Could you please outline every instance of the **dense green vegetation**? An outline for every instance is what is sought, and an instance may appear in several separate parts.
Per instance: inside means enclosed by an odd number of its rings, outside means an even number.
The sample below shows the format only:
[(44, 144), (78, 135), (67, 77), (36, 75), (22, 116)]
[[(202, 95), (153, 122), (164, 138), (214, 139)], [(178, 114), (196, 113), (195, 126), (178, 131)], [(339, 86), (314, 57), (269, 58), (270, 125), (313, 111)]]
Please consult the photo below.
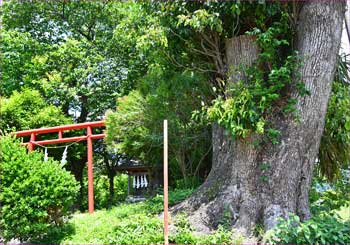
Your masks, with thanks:
[(0, 235), (9, 241), (13, 238), (17, 238), (23, 241), (44, 236), (53, 227), (62, 226), (65, 220), (72, 211), (72, 206), (75, 200), (78, 189), (78, 184), (70, 173), (63, 169), (57, 161), (50, 159), (46, 162), (43, 161), (42, 154), (35, 152), (28, 154), (25, 149), (19, 142), (12, 137), (1, 137), (1, 191), (0, 195), (1, 211), (1, 218), (0, 222), (1, 230)]
[[(162, 210), (162, 195), (157, 195), (144, 202), (133, 204), (122, 203), (127, 196), (127, 177), (114, 170), (120, 158), (135, 158), (150, 166), (160, 167), (162, 162), (163, 140), (162, 120), (169, 120), (169, 149), (170, 187), (174, 190), (170, 195), (170, 204), (174, 205), (189, 196), (207, 177), (212, 165), (211, 124), (216, 123), (224, 127), (233, 139), (242, 139), (254, 134), (264, 135), (264, 142), (255, 143), (261, 147), (264, 143), (278, 145), (281, 132), (275, 129), (271, 117), (276, 114), (291, 117), (298, 123), (298, 113), (295, 109), (296, 102), (285, 89), (295, 86), (299, 96), (308, 96), (309, 92), (301, 81), (292, 85), (293, 71), (305, 62), (293, 49), (298, 3), (263, 3), (232, 1), (211, 1), (203, 2), (181, 1), (153, 2), (139, 1), (7, 1), (2, 5), (1, 54), (1, 149), (0, 238), (46, 243), (67, 243), (146, 244), (163, 242), (162, 231), (162, 220), (158, 217)], [(348, 228), (350, 220), (349, 216), (350, 114), (349, 56), (340, 55), (318, 156), (313, 183), (310, 193), (311, 210), (315, 217), (303, 223), (291, 214), (291, 219), (283, 221), (266, 235), (262, 227), (256, 226), (255, 234), (258, 238), (273, 243), (350, 243)], [(60, 166), (62, 149), (49, 149), (49, 161), (43, 162), (42, 147), (30, 154), (9, 135), (13, 131), (98, 120), (106, 120), (107, 128), (105, 142), (95, 140), (94, 169), (95, 207), (98, 211), (92, 216), (85, 214), (87, 203), (86, 148), (84, 143), (80, 142), (69, 147), (67, 166)], [(180, 214), (170, 220), (175, 230), (169, 234), (171, 243), (189, 244), (242, 243), (245, 239), (222, 220), (218, 229), (209, 235), (195, 235), (185, 216)], [(258, 60), (252, 67), (227, 67), (225, 63), (225, 39), (245, 34), (254, 38), (260, 49)], [(239, 70), (245, 78), (233, 83), (228, 77)], [(73, 132), (65, 132), (65, 136), (74, 136)]]
[[(95, 171), (94, 184), (94, 199), (95, 197), (94, 203), (95, 209), (103, 209), (117, 204), (124, 201), (127, 197), (127, 174), (117, 174), (114, 178), (114, 192), (113, 196), (110, 195), (109, 188), (109, 179), (106, 175), (96, 172)], [(88, 198), (85, 194), (82, 201), (84, 206), (88, 206)], [(84, 179), (84, 185), (86, 188), (88, 184), (87, 181), (87, 177), (85, 174)]]
[[(350, 207), (348, 206), (338, 212), (328, 213), (324, 213), (306, 222), (300, 224), (299, 216), (290, 216), (288, 220), (281, 221), (275, 229), (268, 232), (266, 241), (269, 243), (286, 244), (347, 244), (350, 242), (349, 229), (350, 222), (348, 213), (350, 212)], [(338, 216), (340, 212), (342, 216)]]
[(313, 213), (313, 218), (305, 222), (301, 222), (298, 216), (291, 214), (289, 220), (281, 219), (277, 227), (265, 234), (265, 241), (269, 243), (284, 244), (348, 244), (350, 241), (349, 231), (350, 223), (350, 195), (349, 190), (350, 186), (349, 171), (341, 171), (340, 176), (339, 175), (340, 180), (334, 184), (328, 184), (324, 178), (315, 178), (312, 186), (310, 198), (311, 205), (311, 209)]
[(1, 99), (1, 129), (5, 132), (10, 132), (19, 129), (25, 130), (26, 129), (55, 126), (63, 124), (68, 124), (72, 123), (72, 119), (68, 117), (62, 112), (60, 108), (49, 104), (42, 98), (39, 92), (35, 90), (25, 89), (20, 92), (15, 91), (10, 97)]
[(349, 56), (344, 56), (339, 58), (341, 60), (338, 67), (338, 73), (333, 84), (333, 92), (328, 104), (327, 116), (324, 133), (321, 142), (319, 153), (319, 164), (317, 169), (319, 174), (327, 176), (328, 180), (333, 180), (341, 177), (341, 169), (349, 169), (350, 157), (350, 94), (349, 75), (350, 63)]
[[(290, 42), (292, 42), (288, 28), (288, 14), (283, 14), (281, 19), (275, 22), (265, 31), (259, 29), (255, 29), (248, 34), (256, 36), (256, 42), (262, 50), (259, 56), (255, 67), (248, 68), (231, 68), (234, 69), (241, 69), (249, 79), (249, 84), (243, 78), (235, 83), (230, 83), (226, 93), (227, 99), (220, 97), (214, 101), (212, 106), (207, 109), (207, 115), (208, 119), (218, 123), (228, 129), (234, 138), (245, 137), (253, 133), (266, 134), (275, 145), (278, 141), (278, 137), (279, 132), (272, 127), (271, 123), (268, 119), (272, 113), (289, 113), (295, 110), (294, 106), (295, 102), (282, 92), (291, 84), (293, 71), (299, 61), (296, 54), (290, 54), (284, 58), (276, 54), (284, 49), (290, 49)], [(269, 68), (265, 71), (258, 67), (263, 67), (266, 62), (269, 62)], [(276, 111), (275, 103), (283, 104), (279, 108), (280, 111)], [(263, 78), (268, 76), (268, 80)]]
[[(43, 243), (86, 244), (140, 244), (163, 243), (162, 220), (158, 217), (158, 213), (162, 211), (163, 205), (163, 200), (162, 195), (158, 195), (153, 198), (144, 202), (133, 204), (121, 204), (111, 209), (97, 211), (93, 216), (79, 213), (75, 214), (68, 224), (59, 229), (53, 229), (49, 235), (43, 239), (39, 240), (33, 240), (33, 242)], [(182, 214), (171, 218), (170, 225), (176, 224), (177, 232), (170, 234), (170, 242), (180, 244), (212, 244), (231, 243), (238, 244), (242, 243), (243, 238), (237, 234), (231, 237), (232, 233), (222, 228), (208, 236), (203, 236), (193, 235), (191, 228)], [(189, 189), (182, 189), (169, 192), (169, 204), (174, 205), (191, 194), (193, 190)]]
[(115, 149), (128, 155), (136, 157), (141, 160), (152, 165), (156, 165), (162, 162), (162, 138), (163, 132), (162, 123), (164, 118), (169, 119), (169, 136), (172, 140), (169, 143), (169, 153), (173, 156), (170, 160), (171, 181), (174, 185), (176, 180), (183, 179), (186, 184), (192, 176), (198, 177), (208, 164), (207, 156), (210, 150), (210, 132), (207, 126), (196, 123), (191, 119), (192, 111), (200, 107), (201, 103), (207, 95), (205, 94), (203, 81), (198, 78), (185, 73), (180, 75), (176, 74), (164, 74), (165, 78), (157, 84), (153, 84), (155, 78), (145, 78), (148, 79), (139, 86), (142, 86), (141, 92), (135, 90), (129, 93), (129, 95), (118, 99), (118, 108), (116, 112), (108, 112), (106, 120), (107, 126), (107, 136), (106, 141)]
[[(103, 209), (96, 212), (93, 216), (88, 214), (78, 213), (74, 214), (69, 223), (62, 227), (51, 229), (45, 237), (32, 241), (37, 243), (92, 244), (141, 244), (162, 243), (162, 221), (158, 215), (162, 210), (163, 206), (162, 199), (162, 195), (158, 193), (155, 197), (144, 202), (132, 204), (120, 204), (110, 209)], [(257, 226), (256, 234), (264, 237), (264, 242), (282, 244), (290, 243), (315, 244), (348, 244), (350, 239), (348, 230), (350, 219), (349, 198), (342, 196), (335, 197), (327, 194), (331, 192), (335, 193), (339, 192), (339, 188), (344, 188), (343, 193), (349, 195), (345, 190), (349, 188), (349, 182), (337, 187), (328, 187), (329, 189), (323, 190), (316, 181), (311, 192), (314, 192), (312, 203), (314, 210), (314, 218), (302, 224), (297, 216), (291, 215), (291, 219), (287, 221), (281, 220), (278, 226), (264, 235)], [(194, 235), (192, 227), (187, 221), (185, 216), (181, 213), (170, 219), (170, 226), (176, 225), (176, 230), (172, 230), (170, 234), (170, 242), (181, 244), (211, 244), (230, 243), (239, 244), (251, 241), (235, 231), (225, 228), (225, 219), (218, 230), (207, 236), (199, 235)], [(169, 204), (174, 205), (190, 195), (194, 189), (178, 189), (169, 192)], [(325, 208), (320, 211), (319, 208)]]

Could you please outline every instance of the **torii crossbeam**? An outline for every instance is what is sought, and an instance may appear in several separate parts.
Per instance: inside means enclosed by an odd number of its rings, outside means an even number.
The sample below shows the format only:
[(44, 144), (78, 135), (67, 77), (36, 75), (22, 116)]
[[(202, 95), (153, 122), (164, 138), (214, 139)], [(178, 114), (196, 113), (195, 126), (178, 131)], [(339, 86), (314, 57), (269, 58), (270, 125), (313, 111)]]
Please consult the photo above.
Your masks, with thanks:
[[(43, 145), (63, 143), (71, 142), (75, 142), (85, 140), (87, 141), (87, 149), (88, 171), (88, 207), (90, 215), (94, 212), (94, 201), (93, 178), (93, 150), (92, 139), (100, 139), (105, 137), (105, 134), (99, 134), (93, 135), (92, 128), (99, 127), (105, 127), (105, 121), (96, 121), (94, 122), (90, 122), (75, 124), (66, 125), (47, 128), (42, 128), (29, 130), (19, 131), (14, 133), (17, 137), (30, 136), (30, 141), (22, 144), (27, 146), (29, 151), (33, 151), (35, 145)], [(76, 130), (78, 129), (87, 129), (87, 135), (83, 136), (63, 138), (63, 131)], [(36, 136), (40, 134), (47, 134), (50, 133), (58, 133), (58, 139), (44, 140), (40, 141), (36, 141)]]

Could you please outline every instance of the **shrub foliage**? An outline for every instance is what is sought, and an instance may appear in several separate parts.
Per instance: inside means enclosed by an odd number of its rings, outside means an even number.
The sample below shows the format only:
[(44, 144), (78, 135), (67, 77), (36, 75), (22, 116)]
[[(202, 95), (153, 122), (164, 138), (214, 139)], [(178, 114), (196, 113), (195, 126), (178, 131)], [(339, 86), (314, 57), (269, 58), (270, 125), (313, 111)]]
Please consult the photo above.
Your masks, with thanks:
[(46, 234), (52, 227), (63, 224), (65, 217), (72, 211), (71, 206), (79, 189), (77, 183), (72, 175), (61, 167), (58, 162), (51, 160), (44, 162), (42, 155), (38, 152), (27, 153), (25, 147), (20, 146), (19, 141), (9, 136), (3, 136), (1, 139), (1, 191), (0, 195), (1, 213), (0, 228), (1, 235), (7, 240), (15, 238), (23, 241), (37, 238)]
[(334, 213), (323, 213), (318, 216), (310, 220), (303, 223), (300, 223), (299, 217), (295, 215), (290, 215), (289, 220), (281, 220), (277, 227), (267, 233), (266, 236), (267, 243), (280, 244), (350, 244), (350, 235), (349, 230), (350, 224), (350, 220), (343, 220)]

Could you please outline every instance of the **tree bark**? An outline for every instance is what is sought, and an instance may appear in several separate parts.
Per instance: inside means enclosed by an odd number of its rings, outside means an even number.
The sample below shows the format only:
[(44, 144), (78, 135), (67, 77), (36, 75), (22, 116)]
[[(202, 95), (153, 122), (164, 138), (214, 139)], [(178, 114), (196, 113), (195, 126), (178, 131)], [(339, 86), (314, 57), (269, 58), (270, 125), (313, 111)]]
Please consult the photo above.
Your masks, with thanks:
[(75, 178), (79, 183), (80, 184), (79, 193), (77, 200), (75, 204), (75, 209), (81, 209), (79, 210), (83, 211), (82, 203), (84, 195), (86, 194), (85, 192), (83, 174), (84, 168), (86, 164), (87, 159), (86, 157), (82, 157), (82, 159), (77, 159), (74, 163), (70, 165), (70, 170), (73, 174)]
[(81, 112), (79, 118), (77, 120), (78, 123), (81, 123), (86, 122), (88, 115), (89, 111), (88, 113), (88, 97), (84, 95), (80, 95), (81, 108)]
[[(336, 57), (339, 49), (345, 6), (343, 1), (323, 2), (310, 2), (304, 4), (301, 10), (298, 21), (296, 49), (302, 57), (303, 65), (295, 72), (299, 74), (310, 94), (309, 96), (300, 96), (295, 88), (290, 88), (289, 95), (297, 100), (297, 110), (299, 114), (299, 122), (294, 117), (279, 114), (273, 115), (271, 121), (275, 128), (280, 131), (280, 143), (275, 145), (268, 143), (263, 144), (256, 148), (252, 143), (261, 140), (260, 136), (252, 135), (246, 138), (233, 141), (226, 130), (213, 124), (212, 142), (213, 146), (213, 162), (212, 169), (207, 179), (194, 195), (173, 209), (173, 211), (186, 210), (190, 211), (188, 217), (190, 222), (200, 232), (207, 232), (225, 222), (236, 228), (243, 228), (249, 235), (257, 224), (262, 224), (268, 230), (276, 225), (278, 217), (287, 217), (289, 213), (296, 213), (304, 220), (310, 218), (308, 195), (313, 171), (324, 126), (324, 121), (336, 63)], [(252, 64), (257, 56), (257, 49), (252, 40), (246, 37), (237, 37), (226, 42), (226, 54), (229, 67), (237, 67), (238, 63), (248, 66)], [(229, 76), (232, 81), (244, 78), (239, 70), (235, 69)], [(297, 84), (297, 78), (292, 83)]]
[(114, 198), (114, 178), (116, 174), (115, 172), (110, 172), (108, 173), (109, 183), (109, 197), (108, 208), (111, 208), (113, 204)]

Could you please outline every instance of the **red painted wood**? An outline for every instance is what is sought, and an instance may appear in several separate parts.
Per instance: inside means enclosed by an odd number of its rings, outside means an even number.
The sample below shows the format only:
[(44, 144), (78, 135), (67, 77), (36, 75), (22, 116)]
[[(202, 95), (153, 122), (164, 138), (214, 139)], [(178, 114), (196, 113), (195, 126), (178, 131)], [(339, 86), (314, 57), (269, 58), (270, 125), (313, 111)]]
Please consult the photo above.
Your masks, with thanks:
[[(28, 145), (32, 143), (32, 144), (45, 145), (62, 143), (75, 142), (85, 140), (87, 140), (87, 136), (80, 136), (76, 137), (72, 137), (59, 139), (55, 139), (39, 141), (33, 141), (21, 144), (24, 145)], [(99, 134), (95, 135), (91, 135), (91, 139), (101, 139), (105, 137), (105, 134)]]
[(35, 135), (42, 134), (51, 133), (55, 132), (80, 129), (86, 128), (90, 126), (91, 128), (96, 127), (100, 127), (105, 126), (105, 122), (103, 121), (96, 121), (94, 122), (90, 122), (75, 124), (66, 125), (53, 127), (47, 128), (43, 128), (28, 130), (20, 131), (13, 133), (17, 136), (27, 136), (32, 134), (33, 133), (37, 134)]
[[(105, 126), (105, 121), (97, 121), (95, 122), (91, 122), (76, 124), (66, 125), (48, 128), (44, 128), (29, 130), (19, 131), (14, 133), (17, 137), (30, 135), (30, 141), (22, 144), (28, 146), (29, 151), (33, 151), (35, 144), (42, 145), (54, 144), (80, 141), (87, 140), (88, 174), (88, 202), (89, 212), (91, 215), (94, 211), (94, 202), (93, 179), (93, 150), (92, 139), (98, 139), (105, 138), (105, 134), (100, 134), (92, 135), (92, 128)], [(75, 137), (63, 138), (63, 131), (81, 129), (85, 128), (87, 129), (87, 136), (79, 136)], [(54, 133), (58, 131), (58, 139), (44, 140), (40, 141), (36, 141), (36, 135), (41, 134)]]
[(36, 137), (35, 133), (31, 133), (30, 141), (28, 145), (28, 149), (30, 152), (34, 150), (34, 144), (31, 142), (35, 141), (35, 137)]

